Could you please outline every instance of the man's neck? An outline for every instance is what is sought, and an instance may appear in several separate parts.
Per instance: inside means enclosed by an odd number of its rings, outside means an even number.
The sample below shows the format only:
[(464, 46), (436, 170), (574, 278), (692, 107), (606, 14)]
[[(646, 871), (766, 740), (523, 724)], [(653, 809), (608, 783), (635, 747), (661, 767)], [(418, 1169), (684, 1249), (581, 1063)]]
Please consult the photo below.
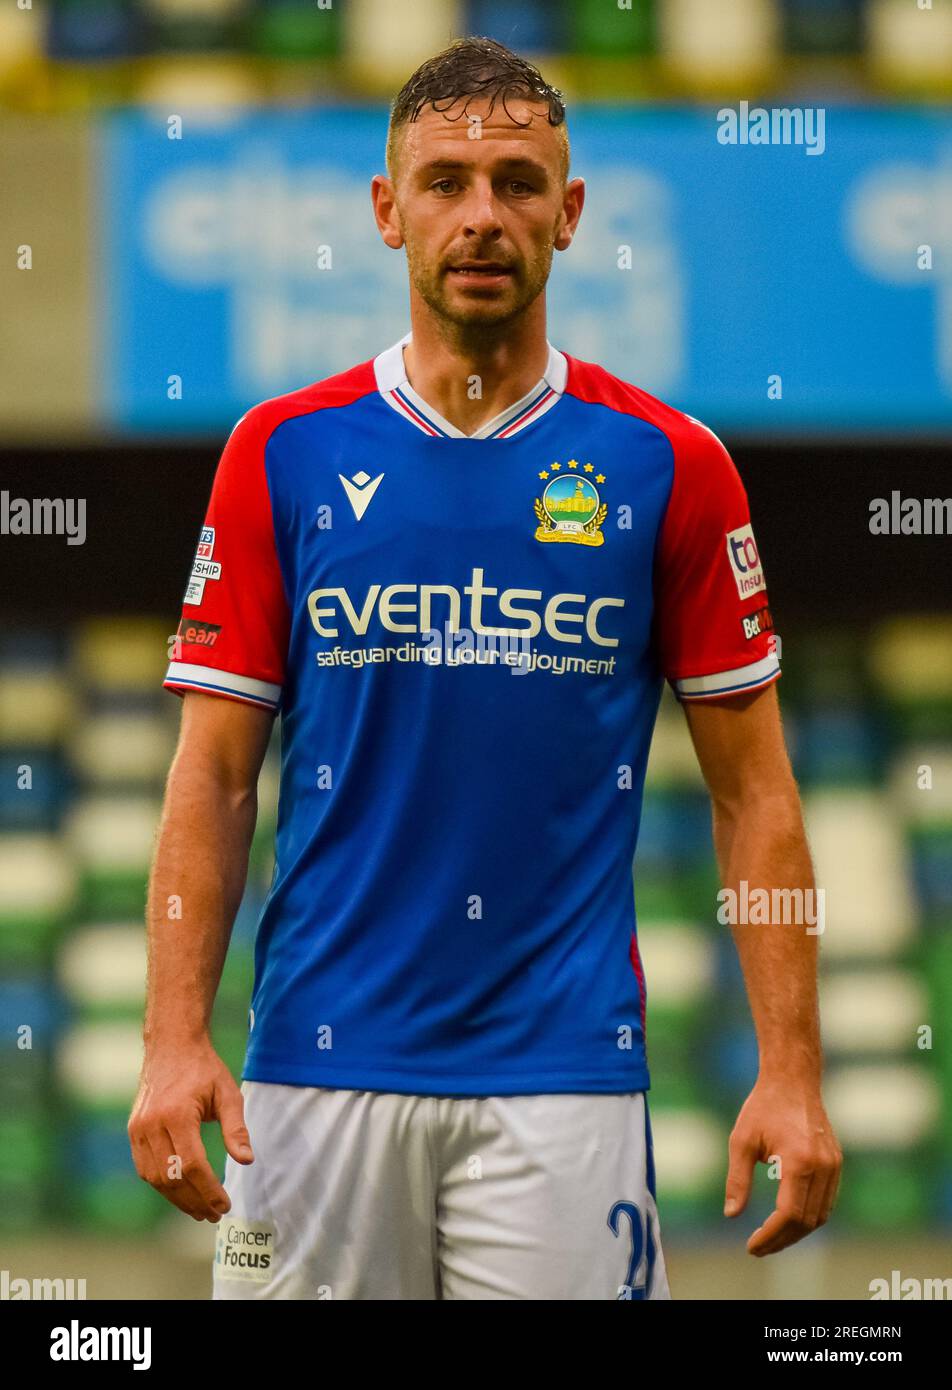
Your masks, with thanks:
[(465, 335), (450, 328), (437, 327), (427, 315), (412, 315), (412, 339), (404, 348), (404, 364), (411, 387), (432, 409), (468, 436), (527, 394), (545, 374), (548, 355), (544, 316), (536, 315), (534, 324), (507, 325), (506, 336)]

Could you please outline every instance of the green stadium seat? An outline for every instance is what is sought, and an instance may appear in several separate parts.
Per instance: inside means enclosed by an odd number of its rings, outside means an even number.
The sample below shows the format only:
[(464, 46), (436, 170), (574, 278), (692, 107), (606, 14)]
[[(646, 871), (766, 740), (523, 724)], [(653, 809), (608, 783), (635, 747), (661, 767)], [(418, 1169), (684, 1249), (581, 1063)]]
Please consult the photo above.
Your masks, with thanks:
[(196, 51), (209, 52), (218, 49), (233, 49), (241, 43), (242, 26), (253, 0), (141, 0), (143, 10), (150, 25), (152, 44), (159, 51)]
[(852, 55), (861, 53), (864, 41), (863, 25), (865, 0), (782, 0), (783, 40), (785, 50), (791, 54), (809, 56), (829, 56)]
[[(914, 1155), (900, 1156), (890, 1153), (849, 1154), (847, 1176), (842, 1182), (837, 1199), (836, 1220), (841, 1232), (852, 1228), (868, 1233), (891, 1233), (896, 1236), (930, 1228), (929, 1217), (934, 1195), (934, 1179), (928, 1166)], [(879, 1277), (889, 1278), (889, 1269), (875, 1271)]]
[(266, 59), (303, 60), (336, 57), (340, 49), (340, 4), (322, 8), (312, 0), (272, 0), (257, 6), (247, 20), (245, 33), (249, 49)]
[(656, 0), (631, 0), (630, 8), (623, 8), (615, 4), (607, 4), (602, 0), (575, 0), (568, 7), (569, 35), (572, 49), (580, 56), (593, 57), (627, 57), (653, 55), (657, 49)]

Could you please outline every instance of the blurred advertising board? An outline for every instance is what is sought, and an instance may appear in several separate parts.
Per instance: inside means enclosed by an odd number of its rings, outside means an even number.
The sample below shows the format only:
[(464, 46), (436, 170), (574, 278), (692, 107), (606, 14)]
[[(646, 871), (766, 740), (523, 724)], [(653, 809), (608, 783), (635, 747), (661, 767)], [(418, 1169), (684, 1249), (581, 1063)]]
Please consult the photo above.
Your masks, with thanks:
[[(571, 250), (556, 256), (550, 290), (549, 338), (574, 356), (594, 360), (722, 430), (768, 434), (946, 432), (952, 425), (952, 113), (808, 109), (799, 122), (760, 123), (767, 142), (756, 144), (757, 113), (741, 105), (704, 112), (587, 108), (570, 114), (573, 171), (587, 179), (587, 205)], [(284, 113), (257, 111), (224, 116), (181, 115), (181, 127), (144, 112), (107, 116), (98, 130), (96, 274), (102, 370), (94, 374), (95, 415), (119, 434), (220, 434), (254, 403), (341, 370), (388, 347), (409, 327), (404, 255), (384, 248), (372, 220), (368, 182), (383, 166), (386, 110), (337, 108)]]

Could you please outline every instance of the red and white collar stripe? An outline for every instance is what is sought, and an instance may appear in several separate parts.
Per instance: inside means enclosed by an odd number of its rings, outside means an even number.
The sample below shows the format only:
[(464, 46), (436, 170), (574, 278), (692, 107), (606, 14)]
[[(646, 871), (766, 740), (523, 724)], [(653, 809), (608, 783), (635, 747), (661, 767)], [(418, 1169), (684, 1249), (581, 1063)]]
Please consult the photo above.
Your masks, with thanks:
[(548, 360), (544, 376), (525, 396), (484, 424), (471, 435), (467, 435), (433, 409), (414, 391), (407, 378), (403, 350), (412, 337), (409, 333), (397, 343), (374, 358), (375, 377), (380, 394), (389, 405), (417, 428), (429, 436), (480, 440), (510, 438), (538, 420), (557, 403), (564, 391), (567, 378), (567, 361), (563, 354), (548, 343)]

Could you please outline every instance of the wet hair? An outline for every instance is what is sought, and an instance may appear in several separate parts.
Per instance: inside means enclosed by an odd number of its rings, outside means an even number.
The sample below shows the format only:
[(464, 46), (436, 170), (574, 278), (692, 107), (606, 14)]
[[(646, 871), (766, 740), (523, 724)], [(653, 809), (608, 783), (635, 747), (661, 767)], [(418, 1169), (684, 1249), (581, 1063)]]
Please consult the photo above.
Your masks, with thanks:
[[(535, 66), (495, 40), (484, 37), (468, 37), (457, 41), (427, 60), (413, 73), (392, 103), (387, 142), (387, 166), (392, 178), (395, 172), (398, 137), (403, 127), (417, 120), (422, 110), (428, 106), (439, 112), (445, 112), (462, 102), (460, 113), (447, 119), (464, 119), (471, 99), (489, 99), (491, 113), (498, 100), (511, 118), (507, 100), (516, 99), (546, 106), (548, 123), (559, 129), (562, 152), (562, 181), (568, 175), (569, 153), (565, 106), (562, 93), (547, 82)], [(514, 122), (524, 126), (529, 122)]]

